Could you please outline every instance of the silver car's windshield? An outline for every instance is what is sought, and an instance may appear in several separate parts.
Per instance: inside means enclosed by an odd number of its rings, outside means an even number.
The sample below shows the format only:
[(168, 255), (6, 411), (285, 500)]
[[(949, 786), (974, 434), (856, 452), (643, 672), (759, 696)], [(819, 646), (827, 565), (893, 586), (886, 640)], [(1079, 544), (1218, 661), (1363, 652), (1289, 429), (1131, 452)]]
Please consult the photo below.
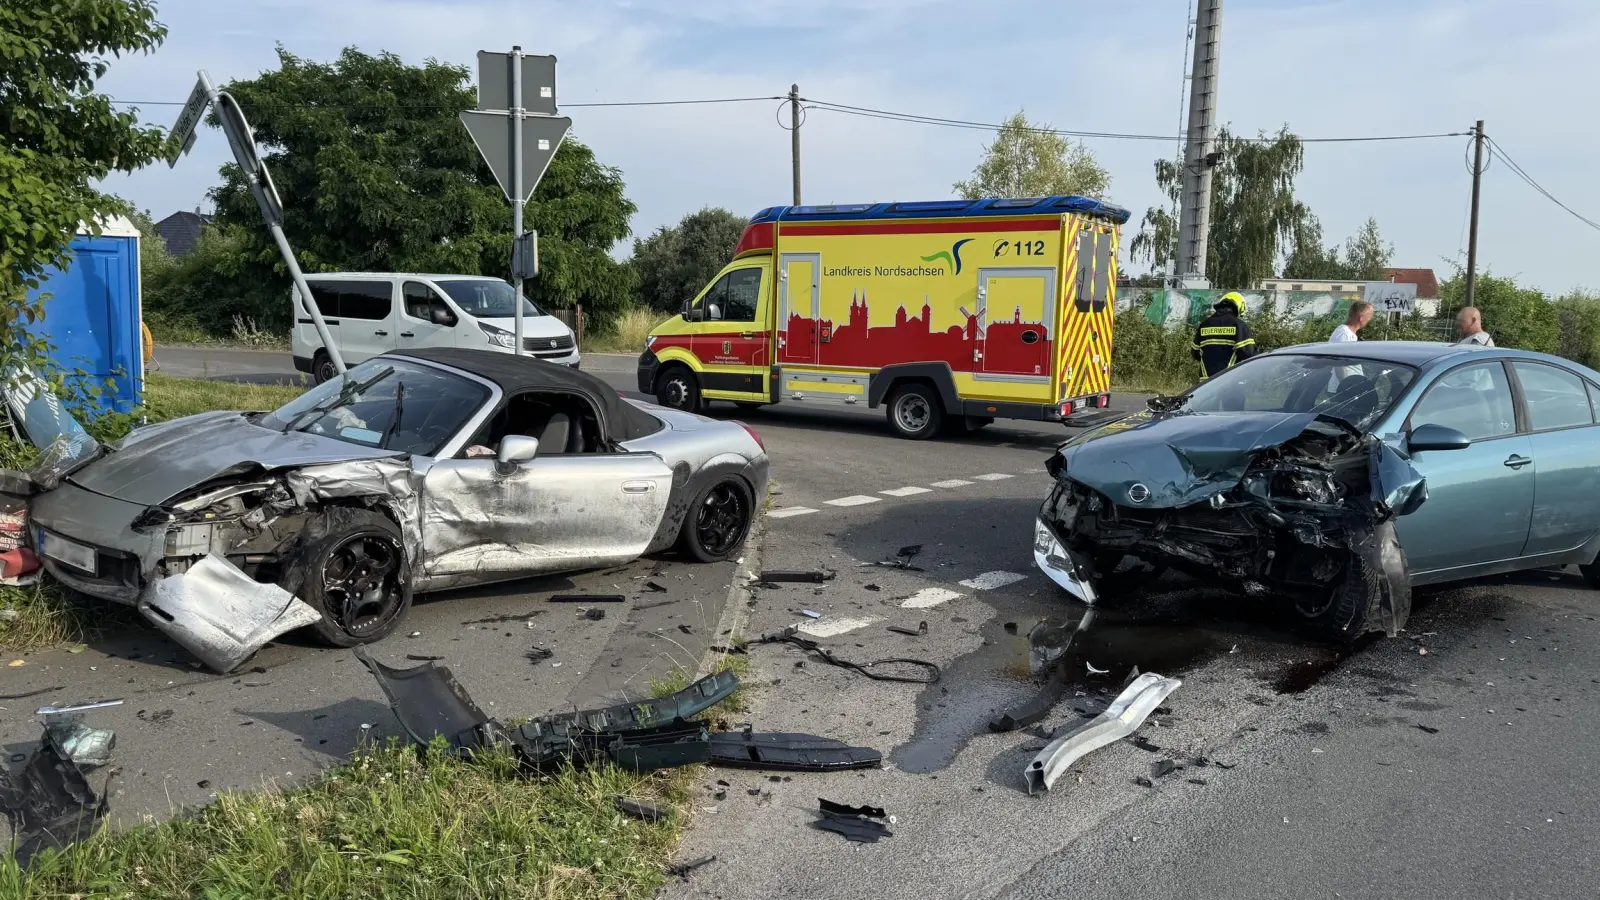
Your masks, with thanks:
[[(476, 318), (509, 318), (515, 315), (514, 299), (515, 292), (511, 285), (503, 281), (475, 280), (436, 280), (437, 285), (466, 313)], [(528, 317), (545, 315), (545, 313), (524, 297), (523, 302), (523, 316)]]
[(349, 369), (343, 377), (327, 381), (259, 420), (258, 425), (274, 429), (303, 431), (367, 447), (378, 447), (423, 456), (433, 456), (457, 433), (490, 396), (489, 388), (475, 381), (436, 368), (395, 358), (378, 358)]
[(1201, 384), (1183, 399), (1181, 408), (1198, 412), (1230, 412), (1243, 411), (1327, 414), (1338, 417), (1363, 430), (1378, 420), (1416, 375), (1416, 368), (1397, 363), (1351, 357), (1273, 353), (1224, 371)]

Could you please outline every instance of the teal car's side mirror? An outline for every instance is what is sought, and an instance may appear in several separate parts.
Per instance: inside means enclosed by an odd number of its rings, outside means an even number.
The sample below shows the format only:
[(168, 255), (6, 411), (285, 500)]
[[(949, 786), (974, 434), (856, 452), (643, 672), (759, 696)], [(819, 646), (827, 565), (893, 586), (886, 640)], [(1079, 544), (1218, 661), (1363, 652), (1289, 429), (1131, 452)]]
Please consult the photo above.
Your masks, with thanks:
[(1471, 443), (1470, 439), (1459, 430), (1436, 424), (1424, 424), (1416, 427), (1407, 435), (1407, 450), (1411, 453), (1427, 451), (1441, 451), (1466, 449)]

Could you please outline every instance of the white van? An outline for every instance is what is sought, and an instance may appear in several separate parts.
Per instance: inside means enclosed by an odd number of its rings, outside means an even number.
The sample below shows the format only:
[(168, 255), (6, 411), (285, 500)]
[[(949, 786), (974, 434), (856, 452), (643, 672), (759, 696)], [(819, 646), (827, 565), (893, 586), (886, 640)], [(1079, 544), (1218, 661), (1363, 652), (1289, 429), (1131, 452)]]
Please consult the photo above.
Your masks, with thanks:
[[(514, 352), (514, 288), (505, 280), (482, 276), (388, 273), (323, 273), (306, 275), (306, 281), (347, 367), (395, 349), (451, 347), (495, 350), (508, 353)], [(523, 334), (525, 355), (578, 368), (582, 359), (572, 329), (523, 298)], [(292, 290), (292, 306), (296, 314), (291, 338), (295, 369), (312, 375), (318, 384), (336, 375), (307, 307), (296, 289)]]

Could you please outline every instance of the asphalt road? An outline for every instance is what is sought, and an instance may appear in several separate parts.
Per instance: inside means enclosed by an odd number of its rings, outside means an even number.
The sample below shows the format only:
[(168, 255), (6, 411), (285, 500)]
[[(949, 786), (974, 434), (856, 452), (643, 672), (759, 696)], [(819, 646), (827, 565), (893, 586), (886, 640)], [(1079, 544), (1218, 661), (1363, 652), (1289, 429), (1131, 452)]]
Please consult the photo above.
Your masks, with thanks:
[[(1038, 619), (1075, 622), (1082, 610), (1031, 568), (1032, 516), (1048, 485), (1042, 468), (1062, 429), (1004, 421), (966, 438), (912, 444), (891, 437), (879, 411), (783, 407), (739, 415), (761, 432), (773, 461), (773, 505), (745, 568), (835, 570), (829, 583), (758, 590), (736, 583), (729, 611), (750, 636), (803, 624), (837, 655), (858, 662), (914, 656), (943, 666), (943, 680), (932, 686), (868, 680), (782, 644), (752, 647), (752, 725), (823, 734), (883, 750), (886, 767), (862, 773), (776, 775), (707, 770), (681, 857), (718, 856), (668, 895), (723, 898), (1148, 897), (1591, 897), (1600, 863), (1591, 848), (1600, 817), (1591, 771), (1600, 759), (1600, 630), (1595, 593), (1571, 573), (1539, 572), (1419, 594), (1408, 633), (1342, 654), (1308, 641), (1272, 609), (1175, 578), (1111, 599), (1071, 653), (1075, 681), (1052, 713), (1033, 730), (993, 735), (988, 719), (1038, 690), (1027, 675), (1025, 634)], [(238, 772), (229, 785), (324, 764), (352, 746), (365, 722), (393, 731), (376, 688), (348, 655), (290, 646), (264, 653), (268, 673), (223, 679), (145, 660), (105, 659), (89, 683), (90, 655), (54, 654), (19, 671), (30, 684), (73, 684), (82, 696), (124, 693), (133, 674), (139, 699), (105, 721), (124, 730), (119, 752), (141, 769), (123, 809), (199, 801), (206, 767)], [(543, 596), (497, 597), (491, 592), (419, 605), (411, 624), (423, 636), (380, 644), (380, 659), (440, 651), (490, 711), (542, 711), (599, 677), (617, 692), (613, 662), (673, 622), (635, 627), (578, 621), (554, 607), (530, 620), (467, 627), (466, 620), (533, 609)], [(1139, 736), (1092, 753), (1042, 797), (1025, 794), (1021, 771), (1050, 730), (1094, 714), (1135, 667), (1184, 679)], [(854, 844), (811, 827), (817, 798), (887, 807), (895, 835), (875, 844)], [(168, 373), (230, 377), (199, 351), (158, 350)], [(686, 605), (732, 576), (669, 565)], [(589, 357), (585, 367), (631, 394), (632, 360)], [(0, 730), (9, 751), (33, 736), (7, 701)], [(287, 366), (264, 355), (240, 359), (242, 378), (273, 378)], [(560, 648), (553, 661), (525, 669), (519, 653), (535, 640)], [(923, 548), (907, 569), (871, 566), (913, 543)], [(588, 583), (626, 583), (651, 570), (649, 562)], [(913, 637), (885, 630), (925, 622), (927, 634)], [(160, 726), (144, 720), (166, 707), (178, 710)], [(1152, 778), (1157, 760), (1179, 768)]]

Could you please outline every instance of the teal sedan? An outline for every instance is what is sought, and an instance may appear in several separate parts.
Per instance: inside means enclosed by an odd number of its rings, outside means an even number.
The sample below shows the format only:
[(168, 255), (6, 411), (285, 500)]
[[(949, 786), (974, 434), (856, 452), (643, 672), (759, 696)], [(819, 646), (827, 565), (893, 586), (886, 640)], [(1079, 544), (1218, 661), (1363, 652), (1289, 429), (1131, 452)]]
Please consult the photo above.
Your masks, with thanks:
[(1577, 565), (1600, 588), (1600, 373), (1552, 355), (1472, 345), (1379, 341), (1295, 346), (1252, 358), (1178, 397), (1155, 398), (1146, 410), (1086, 432), (1062, 444), (1047, 466), (1056, 482), (1035, 523), (1035, 561), (1052, 580), (1087, 603), (1097, 603), (1111, 586), (1108, 578), (1129, 557), (1283, 601), (1309, 622), (1346, 640), (1371, 631), (1398, 632), (1410, 614), (1410, 588), (1539, 567)]

